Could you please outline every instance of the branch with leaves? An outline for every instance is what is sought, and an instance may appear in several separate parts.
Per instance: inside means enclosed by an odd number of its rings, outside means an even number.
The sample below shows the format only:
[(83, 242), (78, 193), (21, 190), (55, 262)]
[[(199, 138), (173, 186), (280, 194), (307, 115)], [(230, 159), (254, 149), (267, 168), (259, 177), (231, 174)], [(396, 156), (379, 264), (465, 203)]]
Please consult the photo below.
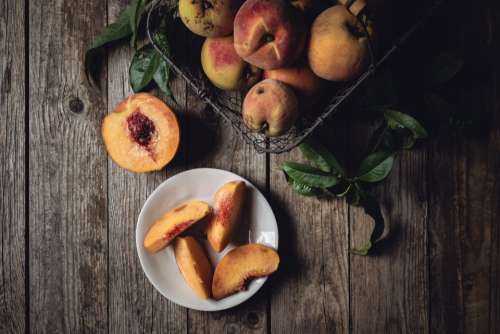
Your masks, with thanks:
[(289, 161), (282, 164), (282, 169), (291, 188), (298, 193), (305, 196), (318, 196), (334, 198), (346, 198), (349, 204), (356, 206), (363, 207), (366, 213), (374, 219), (375, 224), (370, 238), (362, 248), (350, 250), (353, 253), (359, 255), (368, 255), (376, 243), (380, 241), (385, 227), (385, 223), (379, 204), (374, 196), (367, 191), (367, 185), (383, 181), (389, 174), (393, 166), (395, 158), (400, 151), (412, 148), (417, 140), (427, 137), (427, 132), (419, 122), (411, 116), (395, 110), (385, 110), (383, 126), (379, 134), (371, 153), (367, 155), (358, 168), (354, 173), (347, 173), (332, 153), (318, 143), (310, 141), (303, 143), (299, 147), (305, 159), (310, 161), (312, 165)]
[[(129, 82), (134, 92), (140, 92), (151, 86), (154, 82), (161, 91), (170, 96), (171, 92), (169, 87), (170, 69), (168, 65), (154, 47), (148, 43), (137, 49), (137, 42), (139, 37), (145, 35), (145, 27), (144, 22), (148, 7), (152, 2), (149, 0), (132, 0), (130, 4), (122, 11), (116, 20), (105, 28), (95, 39), (91, 47), (86, 51), (84, 63), (87, 76), (91, 81), (96, 82), (99, 74), (104, 56), (105, 50), (128, 40), (135, 53), (129, 68)], [(166, 17), (159, 29), (157, 29), (153, 37), (158, 44), (165, 50), (169, 50), (168, 40), (166, 34)]]

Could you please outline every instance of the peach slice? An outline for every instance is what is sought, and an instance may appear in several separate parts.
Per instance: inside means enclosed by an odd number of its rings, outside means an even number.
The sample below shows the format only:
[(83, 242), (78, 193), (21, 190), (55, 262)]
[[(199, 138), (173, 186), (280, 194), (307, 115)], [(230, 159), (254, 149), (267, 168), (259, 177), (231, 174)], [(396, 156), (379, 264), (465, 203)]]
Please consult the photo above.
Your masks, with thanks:
[(232, 181), (223, 185), (214, 195), (214, 215), (207, 227), (207, 238), (210, 244), (215, 251), (220, 252), (225, 248), (230, 241), (241, 214), (246, 187), (245, 182), (241, 181)]
[(270, 275), (277, 270), (279, 263), (279, 256), (275, 250), (266, 246), (258, 244), (248, 244), (235, 248), (226, 254), (216, 267), (212, 283), (212, 295), (214, 299), (218, 300), (245, 289), (247, 284), (251, 279)]
[(189, 201), (169, 211), (153, 224), (148, 231), (144, 240), (144, 247), (148, 252), (153, 253), (157, 252), (164, 248), (177, 236), (192, 225), (206, 217), (212, 212), (211, 208), (207, 203), (200, 201)]
[(110, 113), (104, 119), (102, 126), (102, 135), (105, 146), (109, 155), (119, 166), (133, 172), (147, 172), (161, 169), (171, 161), (175, 155), (179, 146), (180, 138), (180, 130), (176, 116), (168, 106), (159, 99), (149, 94), (142, 93), (131, 96), (122, 102)]
[(213, 273), (213, 269), (203, 249), (197, 241), (192, 237), (188, 236), (186, 237), (177, 237), (175, 243), (175, 255), (177, 264), (181, 273), (188, 284), (201, 299), (209, 299), (211, 292), (211, 288)]

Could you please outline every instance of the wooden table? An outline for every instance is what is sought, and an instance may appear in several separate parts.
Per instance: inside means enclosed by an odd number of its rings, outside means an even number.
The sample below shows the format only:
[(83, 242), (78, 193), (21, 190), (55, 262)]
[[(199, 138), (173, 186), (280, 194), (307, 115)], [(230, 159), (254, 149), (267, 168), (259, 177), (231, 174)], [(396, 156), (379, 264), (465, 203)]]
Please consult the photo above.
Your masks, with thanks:
[[(466, 93), (456, 97), (460, 105), (474, 113), (489, 115), (489, 128), (480, 136), (471, 138), (438, 133), (417, 148), (400, 156), (389, 179), (375, 190), (387, 212), (393, 240), (381, 253), (370, 257), (352, 256), (347, 250), (363, 241), (372, 224), (361, 209), (350, 207), (344, 202), (301, 197), (290, 190), (279, 168), (281, 161), (301, 158), (297, 151), (282, 155), (259, 155), (196, 98), (179, 79), (172, 84), (176, 101), (166, 99), (182, 120), (182, 147), (174, 163), (161, 172), (141, 175), (123, 171), (107, 157), (100, 135), (101, 119), (130, 93), (127, 71), (132, 52), (125, 47), (109, 52), (99, 91), (88, 84), (81, 65), (84, 52), (101, 28), (114, 19), (128, 1), (4, 0), (0, 4), (0, 219), (1, 223), (0, 302), (0, 332), (93, 333), (191, 332), (232, 333), (248, 332), (297, 333), (500, 333), (500, 154), (499, 79), (500, 7), (497, 1), (484, 1), (473, 6), (465, 1), (454, 2), (453, 12), (441, 15), (442, 29), (434, 33), (454, 32), (473, 71), (460, 79)], [(282, 262), (279, 272), (248, 303), (224, 312), (206, 313), (188, 310), (169, 302), (154, 289), (143, 273), (135, 250), (135, 226), (138, 213), (148, 195), (165, 179), (184, 170), (199, 167), (213, 167), (231, 170), (249, 179), (265, 193), (278, 216)], [(349, 160), (354, 135), (348, 123), (339, 135), (341, 160)]]

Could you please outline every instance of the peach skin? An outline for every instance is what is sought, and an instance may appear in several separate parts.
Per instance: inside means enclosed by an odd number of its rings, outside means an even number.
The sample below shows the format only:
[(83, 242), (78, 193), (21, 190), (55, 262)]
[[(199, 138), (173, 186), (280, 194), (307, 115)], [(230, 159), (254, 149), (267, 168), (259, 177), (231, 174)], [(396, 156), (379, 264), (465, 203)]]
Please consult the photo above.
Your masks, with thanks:
[(214, 214), (206, 230), (207, 238), (211, 246), (216, 252), (220, 252), (229, 244), (240, 219), (246, 188), (245, 182), (241, 181), (233, 181), (225, 184), (214, 194)]
[(218, 37), (230, 35), (233, 30), (233, 23), (235, 15), (243, 0), (179, 0), (179, 14), (186, 27), (196, 34), (205, 37)]
[(260, 68), (265, 69), (273, 69), (291, 65), (300, 56), (304, 46), (306, 34), (305, 26), (298, 10), (289, 3), (283, 0), (247, 0), (241, 7), (236, 15), (234, 23), (234, 40), (236, 52), (247, 62)]
[(299, 103), (302, 107), (317, 103), (322, 91), (325, 82), (313, 73), (310, 68), (307, 66), (301, 66), (268, 70), (264, 71), (263, 78), (266, 79), (274, 79), (282, 82), (293, 88), (298, 97)]
[(254, 85), (259, 79), (261, 75), (261, 70), (247, 63), (235, 52), (232, 35), (227, 37), (207, 38), (203, 45), (201, 53), (201, 62), (203, 70), (210, 81), (217, 87), (224, 90), (233, 90), (246, 89)]
[(271, 79), (266, 79), (255, 85), (247, 94), (243, 102), (242, 111), (242, 115), (244, 122), (251, 131), (264, 133), (267, 136), (272, 137), (281, 135), (287, 132), (294, 124), (299, 114), (298, 100), (292, 88), (277, 80)]

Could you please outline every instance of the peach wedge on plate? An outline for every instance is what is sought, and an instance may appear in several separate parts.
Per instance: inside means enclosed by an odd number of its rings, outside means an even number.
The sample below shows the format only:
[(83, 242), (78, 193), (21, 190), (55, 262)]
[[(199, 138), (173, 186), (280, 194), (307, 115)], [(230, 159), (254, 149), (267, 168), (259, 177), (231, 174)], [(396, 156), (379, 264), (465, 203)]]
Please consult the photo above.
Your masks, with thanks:
[(175, 258), (180, 271), (188, 284), (201, 299), (208, 299), (211, 294), (211, 288), (213, 272), (213, 268), (200, 244), (191, 235), (186, 237), (178, 237), (175, 241)]
[(210, 215), (212, 211), (210, 206), (206, 203), (201, 201), (189, 201), (169, 211), (153, 224), (148, 231), (144, 240), (144, 247), (148, 252), (153, 253), (157, 252), (166, 247), (177, 236), (197, 222)]
[(225, 255), (216, 267), (212, 283), (212, 294), (214, 299), (218, 300), (245, 289), (247, 284), (251, 279), (270, 275), (277, 270), (279, 263), (279, 257), (276, 251), (272, 248), (259, 244), (248, 244), (233, 249)]

